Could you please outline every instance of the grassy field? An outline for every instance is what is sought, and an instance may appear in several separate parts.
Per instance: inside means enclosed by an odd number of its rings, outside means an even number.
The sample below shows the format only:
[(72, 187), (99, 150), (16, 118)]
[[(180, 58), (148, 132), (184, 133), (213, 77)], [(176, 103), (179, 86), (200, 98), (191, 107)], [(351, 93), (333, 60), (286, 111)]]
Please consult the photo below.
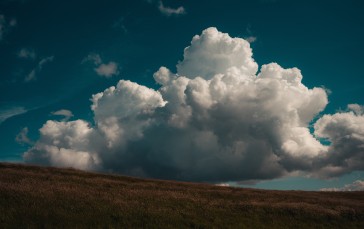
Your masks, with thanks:
[(120, 176), (91, 173), (70, 169), (63, 169), (0, 163), (0, 228), (364, 228), (364, 192), (315, 192), (293, 191), (273, 191), (214, 186), (214, 185), (140, 179)]

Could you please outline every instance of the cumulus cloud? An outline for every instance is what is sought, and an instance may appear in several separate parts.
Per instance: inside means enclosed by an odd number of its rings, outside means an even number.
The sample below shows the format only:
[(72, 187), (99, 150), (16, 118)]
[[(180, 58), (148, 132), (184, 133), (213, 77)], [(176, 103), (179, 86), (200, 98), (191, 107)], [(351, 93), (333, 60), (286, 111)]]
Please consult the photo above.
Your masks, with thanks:
[(63, 121), (67, 121), (72, 117), (74, 116), (72, 112), (70, 110), (63, 109), (53, 112), (50, 113), (53, 115), (58, 116), (62, 116), (65, 117), (61, 120)]
[(319, 190), (321, 191), (364, 191), (364, 181), (360, 180), (357, 180), (353, 182), (353, 183), (345, 185), (344, 187), (338, 188), (325, 188)]
[[(118, 84), (92, 96), (92, 110), (94, 114), (94, 126), (82, 120), (66, 122), (48, 121), (40, 130), (41, 136), (32, 149), (23, 154), (25, 161), (63, 166), (74, 166), (79, 168), (107, 170), (128, 175), (159, 178), (222, 183), (229, 181), (238, 181), (271, 179), (299, 172), (329, 177), (363, 169), (362, 136), (364, 130), (360, 105), (350, 105), (347, 112), (323, 116), (316, 122), (314, 136), (310, 131), (309, 126), (312, 120), (326, 107), (328, 100), (325, 89), (320, 87), (308, 88), (302, 83), (302, 74), (298, 68), (285, 69), (276, 63), (262, 65), (259, 72), (249, 42), (240, 38), (234, 38), (213, 28), (208, 28), (199, 35), (194, 36), (189, 46), (184, 51), (183, 60), (177, 64), (177, 73), (173, 72), (166, 67), (162, 67), (152, 76), (161, 87), (157, 90), (128, 81), (121, 80)], [(331, 145), (324, 145), (316, 138), (324, 138), (331, 141)], [(99, 58), (95, 55), (92, 60), (98, 62)]]
[(331, 115), (325, 115), (316, 122), (314, 126), (315, 130), (315, 134), (317, 137), (326, 139), (331, 143), (328, 149), (328, 153), (323, 156), (317, 162), (318, 172), (319, 176), (328, 177), (341, 175), (356, 170), (364, 170), (364, 121), (363, 106), (356, 104), (350, 104), (348, 107), (348, 111), (341, 112)]
[[(158, 107), (163, 107), (166, 103), (163, 99), (160, 93), (156, 91), (129, 81), (120, 80), (116, 87), (111, 87), (100, 93), (93, 95), (92, 100), (93, 103), (92, 108), (98, 128), (104, 137), (108, 148), (114, 148), (124, 144), (130, 140), (136, 140), (143, 137), (143, 133), (146, 128), (153, 124), (154, 120), (153, 116), (154, 110)], [(114, 104), (120, 104), (117, 106)]]
[(115, 75), (118, 75), (119, 73), (119, 68), (117, 63), (112, 61), (109, 62), (105, 64), (101, 58), (99, 54), (91, 53), (93, 54), (89, 54), (82, 62), (83, 63), (90, 61), (97, 67), (93, 69), (95, 70), (95, 72), (100, 76), (105, 76), (103, 77), (109, 78)]
[(192, 40), (191, 45), (184, 50), (184, 59), (177, 66), (177, 73), (182, 76), (185, 76), (189, 78), (194, 78), (198, 76), (208, 80), (218, 74), (223, 74), (229, 72), (233, 74), (239, 74), (243, 77), (247, 77), (254, 76), (258, 69), (258, 65), (252, 57), (252, 50), (249, 43), (246, 40), (237, 38), (232, 38), (227, 34), (218, 32), (216, 28), (210, 28), (203, 31), (201, 35), (194, 36)]
[(28, 127), (24, 127), (18, 134), (15, 139), (17, 143), (18, 142), (20, 144), (34, 145), (34, 143), (28, 136), (28, 131), (29, 133)]
[(178, 15), (182, 15), (186, 13), (185, 8), (182, 6), (181, 6), (177, 8), (173, 8), (164, 6), (164, 5), (162, 1), (159, 1), (158, 6), (159, 11), (163, 14), (167, 16)]
[[(24, 154), (23, 157), (27, 162), (57, 166), (73, 167), (81, 169), (96, 169), (99, 163), (98, 155), (94, 150), (98, 150), (97, 143), (90, 140), (92, 139), (96, 139), (94, 130), (90, 128), (87, 122), (80, 120), (65, 122), (59, 122), (48, 120), (40, 130), (40, 138), (32, 149)], [(96, 147), (93, 149), (89, 147)]]
[(36, 58), (36, 54), (34, 50), (25, 48), (23, 48), (18, 52), (18, 56), (19, 58), (28, 59), (34, 60)]
[(44, 58), (40, 60), (35, 68), (31, 70), (31, 72), (25, 77), (24, 82), (28, 82), (37, 80), (37, 76), (42, 70), (46, 64), (52, 62), (54, 60), (54, 56), (51, 56)]
[(4, 37), (4, 36), (11, 28), (16, 26), (17, 22), (14, 18), (9, 20), (5, 18), (5, 16), (1, 14), (0, 15), (0, 42)]

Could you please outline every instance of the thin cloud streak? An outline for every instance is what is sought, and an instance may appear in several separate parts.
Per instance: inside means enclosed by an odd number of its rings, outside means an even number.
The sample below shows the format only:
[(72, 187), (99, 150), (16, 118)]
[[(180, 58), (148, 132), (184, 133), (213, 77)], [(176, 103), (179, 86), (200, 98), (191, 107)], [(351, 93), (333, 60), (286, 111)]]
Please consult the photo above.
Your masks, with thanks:
[(35, 68), (31, 70), (31, 72), (25, 77), (24, 82), (27, 83), (32, 81), (36, 81), (38, 77), (38, 75), (43, 69), (46, 64), (52, 62), (54, 60), (54, 56), (51, 56), (44, 58), (40, 60)]
[(52, 115), (57, 116), (63, 116), (62, 122), (63, 121), (67, 121), (74, 116), (72, 112), (70, 110), (63, 109), (53, 112), (51, 112)]
[(8, 119), (14, 116), (15, 116), (26, 113), (29, 110), (27, 110), (23, 107), (11, 107), (13, 108), (8, 108), (0, 110), (0, 124), (7, 120)]

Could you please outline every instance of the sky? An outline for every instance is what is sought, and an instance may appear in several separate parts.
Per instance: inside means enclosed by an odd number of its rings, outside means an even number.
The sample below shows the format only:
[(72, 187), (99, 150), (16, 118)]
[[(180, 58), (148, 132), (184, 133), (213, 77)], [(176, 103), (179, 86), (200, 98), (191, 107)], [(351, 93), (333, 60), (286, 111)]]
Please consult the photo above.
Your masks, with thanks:
[(178, 180), (267, 189), (336, 190), (358, 190), (364, 188), (364, 76), (361, 62), (364, 51), (364, 3), (359, 0), (322, 0), (318, 1), (258, 0), (237, 1), (191, 0), (54, 1), (38, 0), (0, 0), (0, 161), (67, 167), (142, 177)]

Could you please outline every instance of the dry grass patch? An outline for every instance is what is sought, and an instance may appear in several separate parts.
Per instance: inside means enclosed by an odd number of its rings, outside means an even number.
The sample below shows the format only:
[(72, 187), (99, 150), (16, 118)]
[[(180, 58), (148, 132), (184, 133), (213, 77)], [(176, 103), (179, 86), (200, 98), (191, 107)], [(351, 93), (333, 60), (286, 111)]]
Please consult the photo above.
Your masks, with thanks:
[(121, 176), (92, 173), (69, 169), (50, 168), (2, 163), (0, 167), (0, 228), (97, 228), (101, 227), (116, 228), (245, 228), (364, 228), (364, 192), (315, 192), (293, 191), (274, 191), (213, 186), (215, 185), (168, 181), (139, 179)]

